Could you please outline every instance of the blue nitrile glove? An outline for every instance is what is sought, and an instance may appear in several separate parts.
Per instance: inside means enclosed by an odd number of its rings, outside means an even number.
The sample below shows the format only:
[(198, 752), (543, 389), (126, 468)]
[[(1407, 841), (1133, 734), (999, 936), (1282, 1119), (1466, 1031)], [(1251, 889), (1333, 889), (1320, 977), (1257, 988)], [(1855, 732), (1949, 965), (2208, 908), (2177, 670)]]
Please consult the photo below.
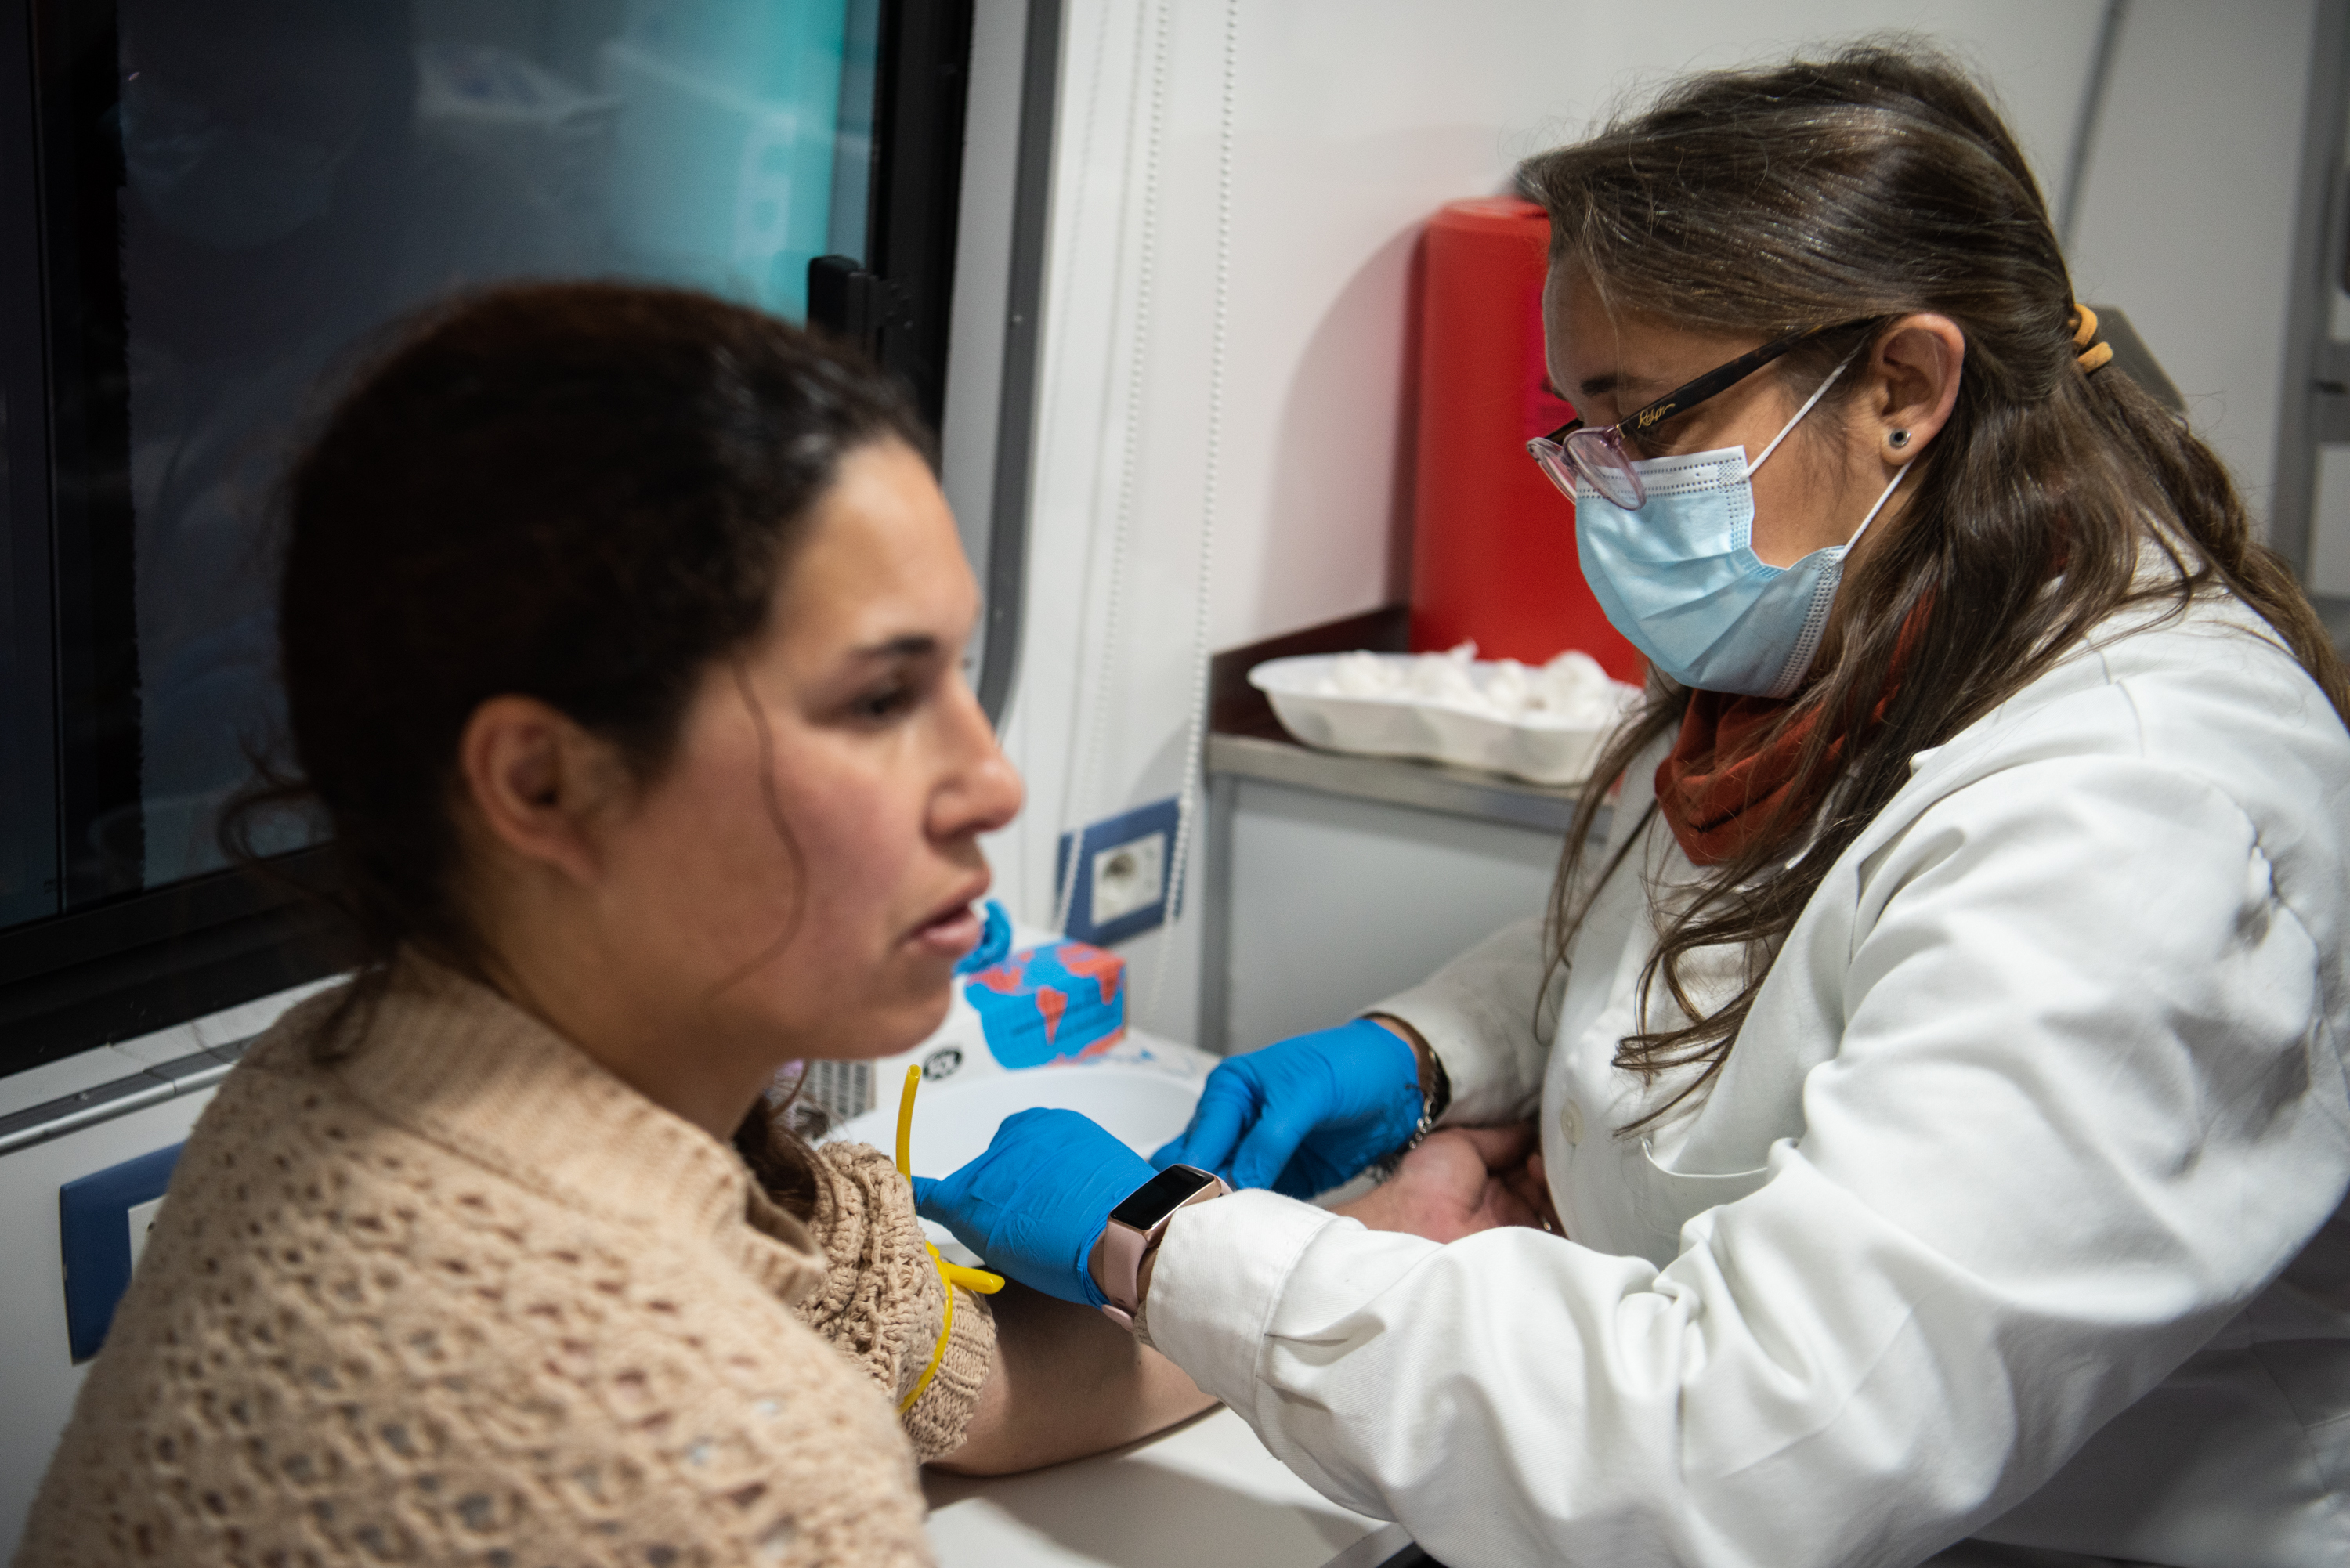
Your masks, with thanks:
[(992, 1269), (1060, 1299), (1099, 1308), (1107, 1302), (1089, 1271), (1090, 1253), (1113, 1208), (1155, 1175), (1152, 1166), (1085, 1116), (1066, 1109), (1038, 1108), (1019, 1112), (1003, 1122), (983, 1155), (945, 1179), (913, 1178), (912, 1187), (919, 1213), (943, 1224)]
[(1305, 1199), (1339, 1186), (1409, 1140), (1424, 1107), (1416, 1051), (1403, 1038), (1378, 1023), (1365, 1019), (1287, 1039), (1223, 1063), (1211, 1072), (1185, 1132), (1152, 1155), (1152, 1164), (1161, 1168), (1179, 1162), (1215, 1172), (1234, 1189), (1270, 1187), (1283, 1194)]
[(983, 923), (981, 940), (972, 951), (955, 964), (954, 972), (959, 975), (977, 972), (1001, 962), (1010, 951), (1013, 932), (1010, 914), (1000, 901), (991, 898), (983, 905)]

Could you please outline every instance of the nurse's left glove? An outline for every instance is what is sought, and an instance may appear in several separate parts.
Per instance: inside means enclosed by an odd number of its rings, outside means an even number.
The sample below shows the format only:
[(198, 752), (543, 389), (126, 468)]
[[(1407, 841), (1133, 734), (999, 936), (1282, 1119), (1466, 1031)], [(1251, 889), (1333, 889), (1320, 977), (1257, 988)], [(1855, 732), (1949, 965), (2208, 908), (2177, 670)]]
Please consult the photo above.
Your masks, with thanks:
[(1211, 1072), (1184, 1134), (1153, 1153), (1155, 1167), (1181, 1163), (1213, 1171), (1235, 1189), (1269, 1187), (1285, 1196), (1307, 1199), (1338, 1187), (1375, 1163), (1404, 1147), (1417, 1131), (1423, 1108), (1418, 1053), (1401, 1035), (1372, 1020), (1358, 1021), (1293, 1037), (1223, 1062)]
[(1107, 1301), (1089, 1271), (1090, 1254), (1114, 1207), (1156, 1175), (1153, 1166), (1090, 1120), (1073, 1110), (1040, 1107), (1006, 1118), (982, 1156), (945, 1179), (912, 1179), (918, 1212), (942, 1224), (993, 1269), (1062, 1300), (1098, 1308)]

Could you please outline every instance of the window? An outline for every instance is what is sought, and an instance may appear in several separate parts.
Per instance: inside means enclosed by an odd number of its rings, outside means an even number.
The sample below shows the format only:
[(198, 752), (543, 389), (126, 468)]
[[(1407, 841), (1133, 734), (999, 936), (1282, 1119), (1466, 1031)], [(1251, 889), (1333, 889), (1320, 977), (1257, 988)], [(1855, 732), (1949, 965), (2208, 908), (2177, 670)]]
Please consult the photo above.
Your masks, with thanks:
[[(626, 275), (699, 286), (803, 319), (816, 258), (887, 305), (855, 322), (937, 421), (941, 410), (972, 9), (962, 0), (0, 0), (0, 1074), (309, 978), (297, 900), (227, 872), (214, 836), (218, 813), (279, 735), (270, 556), (273, 489), (319, 394), (393, 320), (453, 290), (525, 276)], [(287, 822), (274, 846), (292, 879), (324, 874), (307, 826)]]

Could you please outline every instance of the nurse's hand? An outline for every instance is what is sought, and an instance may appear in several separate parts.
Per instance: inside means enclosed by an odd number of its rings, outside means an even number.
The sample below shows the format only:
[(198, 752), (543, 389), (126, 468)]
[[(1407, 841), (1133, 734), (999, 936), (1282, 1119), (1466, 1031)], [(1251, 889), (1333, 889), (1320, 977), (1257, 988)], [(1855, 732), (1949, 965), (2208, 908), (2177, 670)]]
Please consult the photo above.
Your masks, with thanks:
[(1020, 1111), (1002, 1123), (985, 1152), (944, 1179), (916, 1177), (911, 1183), (919, 1213), (941, 1223), (993, 1269), (1062, 1300), (1098, 1308), (1107, 1301), (1089, 1270), (1090, 1254), (1113, 1207), (1154, 1176), (1153, 1167), (1086, 1116), (1067, 1109), (1042, 1108)]
[(1151, 1157), (1156, 1167), (1182, 1163), (1213, 1171), (1236, 1189), (1267, 1187), (1290, 1197), (1307, 1199), (1338, 1187), (1408, 1142), (1417, 1127), (1424, 1105), (1418, 1053), (1399, 1033), (1372, 1020), (1365, 1019), (1284, 1040), (1225, 1062), (1211, 1072), (1187, 1129)]

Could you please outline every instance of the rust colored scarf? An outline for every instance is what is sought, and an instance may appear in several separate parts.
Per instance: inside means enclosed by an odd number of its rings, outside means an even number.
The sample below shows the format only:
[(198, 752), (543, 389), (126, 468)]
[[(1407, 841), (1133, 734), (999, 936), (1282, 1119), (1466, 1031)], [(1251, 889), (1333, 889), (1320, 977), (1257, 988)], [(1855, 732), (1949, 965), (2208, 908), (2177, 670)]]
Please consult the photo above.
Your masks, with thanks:
[[(1774, 699), (1694, 691), (1676, 742), (1654, 775), (1658, 805), (1687, 857), (1697, 866), (1712, 866), (1731, 859), (1785, 810), (1791, 822), (1807, 819), (1838, 775), (1850, 732), (1836, 734), (1829, 742), (1823, 764), (1807, 782), (1796, 779), (1799, 756), (1822, 719), (1817, 712), (1772, 736), (1770, 732), (1798, 698)], [(1903, 667), (1923, 621), (1923, 605), (1905, 623), (1883, 690), (1860, 727), (1863, 733), (1881, 721), (1899, 686)]]

